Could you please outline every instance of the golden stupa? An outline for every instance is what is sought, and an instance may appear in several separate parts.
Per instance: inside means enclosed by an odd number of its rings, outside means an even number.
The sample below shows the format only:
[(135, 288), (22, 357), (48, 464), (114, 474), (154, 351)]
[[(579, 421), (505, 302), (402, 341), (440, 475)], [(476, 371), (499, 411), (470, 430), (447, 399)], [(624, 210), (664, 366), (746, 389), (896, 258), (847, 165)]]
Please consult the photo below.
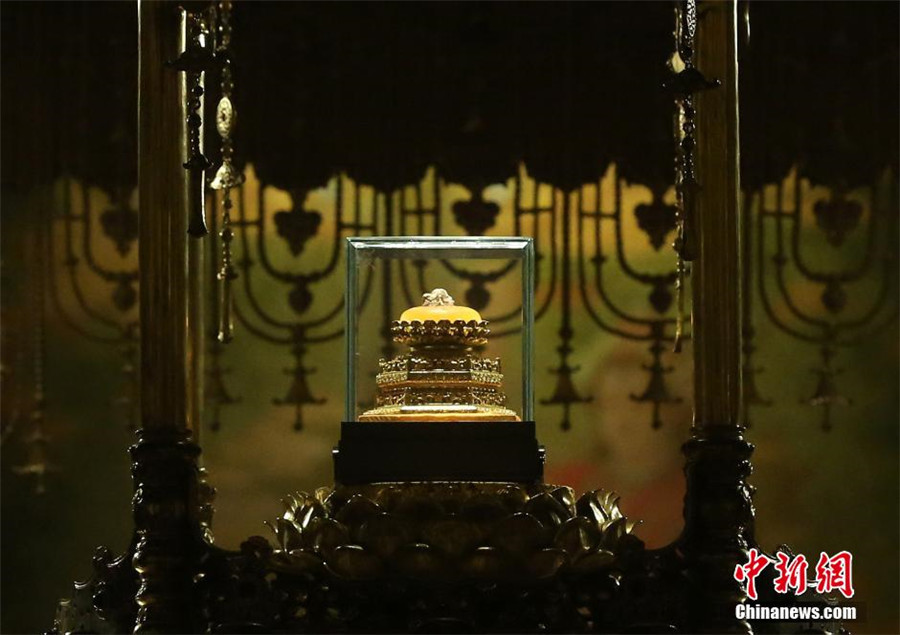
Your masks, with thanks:
[(423, 305), (406, 310), (391, 326), (391, 335), (394, 342), (409, 346), (408, 352), (388, 360), (379, 359), (379, 371), (376, 377), (377, 390), (374, 408), (365, 412), (359, 417), (359, 421), (454, 421), (461, 422), (484, 421), (520, 421), (519, 415), (506, 407), (506, 397), (502, 389), (501, 363), (499, 358), (483, 358), (480, 353), (486, 343), (490, 331), (478, 312), (472, 308), (456, 305), (446, 289), (438, 288), (423, 295)]

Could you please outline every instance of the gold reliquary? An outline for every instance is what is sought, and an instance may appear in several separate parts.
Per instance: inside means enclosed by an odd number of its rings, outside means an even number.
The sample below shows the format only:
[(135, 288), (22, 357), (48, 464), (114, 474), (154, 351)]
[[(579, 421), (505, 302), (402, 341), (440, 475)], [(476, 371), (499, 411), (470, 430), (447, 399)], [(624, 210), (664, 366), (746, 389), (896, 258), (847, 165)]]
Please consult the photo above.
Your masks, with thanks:
[(389, 482), (425, 482), (448, 481), (537, 483), (542, 479), (544, 453), (537, 442), (533, 417), (532, 363), (534, 264), (533, 244), (530, 238), (371, 237), (347, 239), (346, 336), (346, 401), (340, 441), (334, 451), (335, 481), (344, 485)]
[(506, 406), (501, 358), (482, 356), (490, 334), (487, 321), (474, 309), (458, 305), (444, 288), (437, 288), (423, 295), (424, 305), (408, 309), (389, 326), (392, 342), (408, 348), (407, 352), (389, 359), (380, 359), (376, 382), (375, 407), (360, 414), (359, 421), (520, 421), (519, 415)]

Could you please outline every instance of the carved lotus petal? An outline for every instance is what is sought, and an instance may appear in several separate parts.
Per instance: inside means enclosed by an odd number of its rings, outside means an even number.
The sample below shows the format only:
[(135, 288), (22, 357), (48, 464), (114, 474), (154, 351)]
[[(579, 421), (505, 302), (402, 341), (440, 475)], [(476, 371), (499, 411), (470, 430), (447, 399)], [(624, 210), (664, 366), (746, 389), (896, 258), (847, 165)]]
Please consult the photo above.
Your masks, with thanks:
[(295, 573), (309, 573), (317, 571), (321, 569), (324, 563), (321, 557), (311, 551), (304, 549), (294, 549), (287, 553), (277, 553), (273, 559), (273, 568)]
[(327, 555), (340, 545), (349, 543), (349, 534), (346, 528), (334, 519), (328, 518), (316, 518), (310, 522), (309, 526), (302, 532), (303, 542), (303, 547), (310, 549), (314, 552)]
[(451, 322), (447, 320), (425, 320), (424, 322), (414, 321), (395, 321), (391, 323), (390, 331), (393, 341), (407, 344), (411, 346), (421, 346), (447, 343), (464, 344), (468, 346), (481, 346), (485, 344), (490, 331), (485, 320), (479, 322), (458, 320)]
[(497, 547), (478, 547), (472, 554), (462, 562), (460, 569), (465, 577), (483, 580), (494, 580), (502, 578), (511, 569), (511, 559)]
[(410, 541), (410, 536), (406, 525), (399, 522), (393, 515), (382, 513), (367, 520), (360, 530), (359, 539), (361, 544), (382, 558), (387, 558), (391, 556), (403, 545)]
[(306, 497), (301, 506), (294, 511), (294, 523), (303, 530), (316, 518), (324, 518), (326, 514), (324, 507), (317, 500)]
[(268, 558), (272, 555), (273, 551), (272, 545), (263, 536), (252, 536), (240, 544), (241, 555), (251, 557), (255, 560), (264, 560)]
[(534, 516), (546, 528), (555, 528), (560, 526), (569, 517), (569, 513), (566, 507), (548, 493), (541, 493), (531, 498), (524, 506), (524, 511)]
[(355, 494), (335, 515), (335, 519), (349, 528), (358, 528), (370, 517), (380, 514), (382, 510), (380, 506), (370, 499), (360, 494)]
[(278, 518), (275, 522), (275, 529), (276, 538), (281, 549), (287, 551), (300, 547), (302, 542), (300, 532), (294, 524), (285, 518)]
[(322, 504), (325, 509), (328, 509), (330, 506), (329, 500), (334, 491), (331, 487), (320, 487), (315, 490), (314, 496), (316, 500)]
[[(430, 490), (430, 498), (440, 506), (444, 515), (451, 515), (458, 514), (466, 497), (463, 484), (459, 483), (442, 483), (441, 487)], [(465, 364), (471, 361), (467, 359), (461, 362)], [(457, 368), (453, 365), (452, 368)]]
[(400, 573), (415, 579), (434, 579), (446, 573), (446, 565), (444, 560), (438, 552), (427, 544), (419, 543), (414, 543), (403, 546), (395, 555), (392, 561)]
[(552, 496), (562, 504), (568, 511), (570, 516), (575, 514), (575, 499), (573, 490), (569, 487), (561, 486), (553, 489), (549, 494)]
[(609, 549), (615, 548), (617, 544), (625, 534), (627, 521), (624, 517), (620, 517), (611, 521), (602, 528), (603, 534), (600, 541), (600, 546)]
[(517, 513), (501, 520), (495, 525), (491, 538), (491, 544), (499, 547), (508, 552), (519, 554), (529, 553), (540, 547), (547, 542), (548, 531), (543, 527), (538, 519), (528, 513)]
[(303, 492), (296, 492), (286, 496), (286, 497), (280, 500), (285, 510), (283, 517), (289, 520), (294, 521), (295, 514), (302, 514), (301, 509), (313, 501), (307, 493)]
[(471, 550), (477, 543), (482, 534), (472, 523), (467, 523), (461, 520), (452, 518), (424, 524), (422, 534), (423, 541), (446, 555), (456, 557), (467, 551)]
[(610, 512), (612, 517), (623, 517), (619, 505), (621, 498), (618, 494), (613, 493), (609, 493), (608, 504), (610, 508)]
[(548, 548), (537, 552), (530, 556), (525, 563), (525, 570), (529, 578), (534, 579), (545, 579), (555, 575), (558, 571), (566, 562), (568, 558), (566, 552), (560, 549)]
[(402, 498), (401, 490), (392, 484), (389, 484), (379, 488), (373, 497), (373, 500), (383, 508), (388, 511), (394, 511), (398, 503)]
[(616, 555), (612, 552), (604, 549), (598, 549), (579, 558), (573, 561), (569, 569), (577, 573), (584, 573), (593, 572), (608, 567), (614, 563)]
[(286, 509), (285, 510), (281, 518), (289, 522), (294, 523), (294, 513), (298, 506), (297, 500), (290, 496), (289, 497), (281, 499), (282, 506)]
[(334, 549), (333, 553), (327, 560), (328, 567), (338, 576), (352, 580), (367, 580), (375, 578), (382, 572), (383, 564), (377, 556), (369, 552), (359, 545), (340, 545)]
[(427, 492), (417, 492), (416, 495), (404, 497), (397, 502), (394, 513), (399, 517), (421, 521), (425, 521), (437, 518), (443, 516), (443, 511), (439, 503), (432, 498)]
[(522, 511), (529, 498), (527, 491), (523, 487), (516, 485), (511, 485), (502, 489), (498, 494), (503, 505), (511, 512)]
[(611, 500), (613, 496), (611, 493), (600, 490), (596, 490), (584, 494), (576, 504), (576, 508), (578, 515), (591, 519), (596, 523), (601, 524), (607, 521), (611, 518)]
[(553, 541), (555, 545), (573, 557), (586, 553), (598, 543), (600, 538), (600, 532), (597, 526), (589, 519), (582, 517), (577, 517), (567, 520), (558, 530)]
[(489, 521), (497, 519), (503, 516), (507, 513), (503, 506), (496, 497), (485, 494), (477, 494), (467, 501), (463, 506), (460, 514), (466, 519), (472, 521)]

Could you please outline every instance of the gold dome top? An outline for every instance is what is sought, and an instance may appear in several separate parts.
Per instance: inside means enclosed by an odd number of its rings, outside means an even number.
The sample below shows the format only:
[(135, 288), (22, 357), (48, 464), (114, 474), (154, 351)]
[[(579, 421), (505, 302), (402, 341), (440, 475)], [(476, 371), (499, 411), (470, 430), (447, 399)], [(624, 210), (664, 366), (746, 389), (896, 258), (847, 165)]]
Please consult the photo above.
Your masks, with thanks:
[(455, 305), (454, 300), (444, 288), (436, 288), (432, 292), (423, 294), (423, 305), (408, 309), (401, 314), (400, 322), (418, 322), (447, 320), (451, 322), (458, 321), (470, 322), (471, 321), (480, 322), (482, 318), (478, 311), (468, 307)]

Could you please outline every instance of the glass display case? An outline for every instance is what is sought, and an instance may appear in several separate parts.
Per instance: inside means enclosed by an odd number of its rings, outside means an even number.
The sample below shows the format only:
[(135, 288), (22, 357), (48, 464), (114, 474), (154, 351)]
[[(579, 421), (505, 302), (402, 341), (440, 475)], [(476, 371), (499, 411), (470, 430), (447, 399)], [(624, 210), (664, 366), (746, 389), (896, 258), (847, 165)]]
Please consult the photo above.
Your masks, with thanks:
[(532, 377), (532, 344), (534, 271), (532, 238), (502, 238), (386, 237), (382, 238), (347, 238), (346, 365), (347, 372), (345, 421), (409, 421), (414, 420), (497, 421), (531, 420), (533, 416)]
[[(542, 452), (535, 443), (532, 382), (534, 251), (531, 237), (373, 237), (347, 239), (345, 410), (341, 443), (335, 454), (337, 480), (348, 480), (348, 461), (353, 480), (433, 480), (437, 479), (536, 480), (542, 469)], [(364, 462), (366, 476), (356, 474)]]

